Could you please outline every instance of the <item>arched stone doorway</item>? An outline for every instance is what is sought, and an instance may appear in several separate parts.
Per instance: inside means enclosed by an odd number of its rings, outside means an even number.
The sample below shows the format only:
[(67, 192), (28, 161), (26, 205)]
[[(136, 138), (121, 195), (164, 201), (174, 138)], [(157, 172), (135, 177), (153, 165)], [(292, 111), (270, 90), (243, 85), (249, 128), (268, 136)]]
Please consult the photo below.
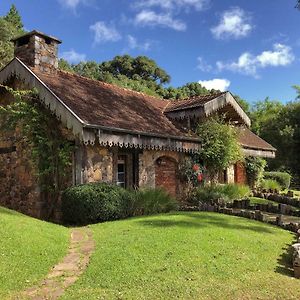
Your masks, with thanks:
[(177, 195), (178, 183), (177, 173), (178, 165), (176, 160), (170, 157), (164, 156), (158, 158), (155, 163), (155, 186), (158, 188), (162, 188), (168, 192), (168, 193), (174, 197), (178, 196)]

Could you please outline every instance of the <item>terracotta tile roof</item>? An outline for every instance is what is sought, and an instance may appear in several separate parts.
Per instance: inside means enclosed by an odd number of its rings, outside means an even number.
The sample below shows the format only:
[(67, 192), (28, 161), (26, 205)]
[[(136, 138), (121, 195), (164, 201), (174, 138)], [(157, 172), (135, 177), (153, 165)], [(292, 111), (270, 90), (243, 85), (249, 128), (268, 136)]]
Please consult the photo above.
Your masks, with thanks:
[(165, 101), (160, 99), (102, 82), (90, 79), (67, 72), (59, 71), (53, 74), (49, 74), (43, 73), (36, 69), (32, 70), (51, 90), (58, 97), (77, 115), (86, 123), (91, 125), (108, 127), (161, 135), (184, 137), (190, 137), (184, 132), (175, 127), (163, 113), (164, 109), (168, 105), (170, 101)]
[[(122, 129), (130, 131), (148, 133), (167, 136), (186, 137), (191, 138), (189, 134), (174, 125), (164, 114), (164, 112), (173, 110), (200, 106), (224, 93), (213, 94), (195, 97), (185, 100), (164, 100), (126, 89), (106, 83), (90, 79), (74, 74), (61, 71), (51, 74), (41, 72), (34, 68), (33, 71), (53, 93), (57, 96), (87, 124), (91, 125)], [(242, 146), (254, 149), (260, 149), (276, 151), (276, 149), (252, 132), (247, 128), (242, 128), (239, 140)]]
[(240, 144), (244, 147), (246, 148), (257, 149), (267, 150), (272, 151), (276, 151), (276, 148), (275, 148), (264, 140), (245, 127), (244, 127), (240, 129), (239, 140)]
[(192, 108), (201, 106), (210, 101), (226, 93), (227, 92), (222, 92), (218, 93), (203, 95), (192, 97), (188, 99), (180, 100), (173, 100), (171, 104), (166, 108), (166, 112), (177, 110), (185, 109), (188, 108)]

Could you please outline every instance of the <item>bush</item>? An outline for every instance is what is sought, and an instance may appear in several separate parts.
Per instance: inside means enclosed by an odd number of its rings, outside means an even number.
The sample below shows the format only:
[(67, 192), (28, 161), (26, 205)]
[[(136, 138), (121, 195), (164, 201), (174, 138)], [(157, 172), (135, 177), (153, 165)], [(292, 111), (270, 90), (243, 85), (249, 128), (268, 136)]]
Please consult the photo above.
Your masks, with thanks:
[(275, 180), (271, 179), (265, 179), (261, 181), (259, 186), (261, 189), (270, 190), (280, 190), (281, 188), (280, 184)]
[(62, 210), (64, 222), (70, 224), (86, 224), (107, 221), (124, 218), (130, 215), (133, 199), (133, 193), (130, 192), (120, 187), (104, 183), (89, 183), (68, 188), (62, 195)]
[(281, 189), (288, 189), (290, 186), (291, 179), (291, 175), (285, 172), (264, 172), (264, 179), (271, 179), (277, 181), (281, 187)]
[(166, 192), (161, 189), (153, 189), (147, 188), (149, 189), (145, 189), (136, 191), (135, 195), (135, 199), (132, 206), (132, 215), (147, 215), (159, 213), (163, 213), (178, 209), (178, 205), (177, 201)]
[(218, 185), (206, 186), (199, 188), (195, 189), (195, 191), (192, 197), (191, 201), (194, 205), (198, 205), (199, 201), (201, 202), (210, 203), (215, 203), (219, 201), (220, 200), (227, 202), (228, 201), (235, 200), (243, 198), (248, 195), (249, 195), (250, 191), (249, 187), (244, 185), (231, 184), (228, 184), (224, 185)]
[(251, 157), (246, 157), (245, 162), (246, 171), (248, 180), (248, 183), (252, 188), (257, 186), (262, 179), (263, 177), (263, 173), (267, 163), (266, 162), (265, 160), (259, 157), (253, 157), (249, 156)]

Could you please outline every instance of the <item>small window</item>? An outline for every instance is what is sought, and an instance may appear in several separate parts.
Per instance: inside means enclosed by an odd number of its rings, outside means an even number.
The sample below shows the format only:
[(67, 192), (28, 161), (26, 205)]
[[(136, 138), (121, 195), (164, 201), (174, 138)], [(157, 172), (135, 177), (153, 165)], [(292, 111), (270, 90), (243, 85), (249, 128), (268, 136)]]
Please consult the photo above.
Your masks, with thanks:
[(17, 45), (18, 47), (29, 44), (30, 40), (30, 37), (28, 36), (24, 36), (26, 37), (23, 37), (17, 40)]
[(49, 38), (45, 38), (45, 43), (49, 45), (51, 44), (51, 39)]
[(126, 188), (126, 156), (122, 155), (123, 156), (118, 156), (117, 173), (117, 185), (122, 187), (125, 188)]

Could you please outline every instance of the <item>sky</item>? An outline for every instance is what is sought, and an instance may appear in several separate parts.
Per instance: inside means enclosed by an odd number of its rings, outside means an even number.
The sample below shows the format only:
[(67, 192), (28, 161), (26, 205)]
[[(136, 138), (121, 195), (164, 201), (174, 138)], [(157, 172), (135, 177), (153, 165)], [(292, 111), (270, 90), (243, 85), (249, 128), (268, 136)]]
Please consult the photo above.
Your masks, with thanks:
[(145, 55), (153, 59), (171, 75), (171, 85), (180, 86), (190, 82), (198, 82), (210, 89), (229, 90), (233, 93), (252, 103), (267, 97), (284, 102), (295, 100), (296, 94), (292, 86), (300, 83), (300, 10), (295, 9), (296, 0), (147, 0), (49, 0), (45, 1), (35, 0), (0, 0), (0, 15), (6, 14), (12, 4), (16, 5), (22, 17), (26, 30), (38, 30), (61, 39), (64, 42), (60, 45), (59, 56), (73, 63), (91, 60), (99, 62), (110, 60), (117, 55), (129, 54), (133, 56)]

